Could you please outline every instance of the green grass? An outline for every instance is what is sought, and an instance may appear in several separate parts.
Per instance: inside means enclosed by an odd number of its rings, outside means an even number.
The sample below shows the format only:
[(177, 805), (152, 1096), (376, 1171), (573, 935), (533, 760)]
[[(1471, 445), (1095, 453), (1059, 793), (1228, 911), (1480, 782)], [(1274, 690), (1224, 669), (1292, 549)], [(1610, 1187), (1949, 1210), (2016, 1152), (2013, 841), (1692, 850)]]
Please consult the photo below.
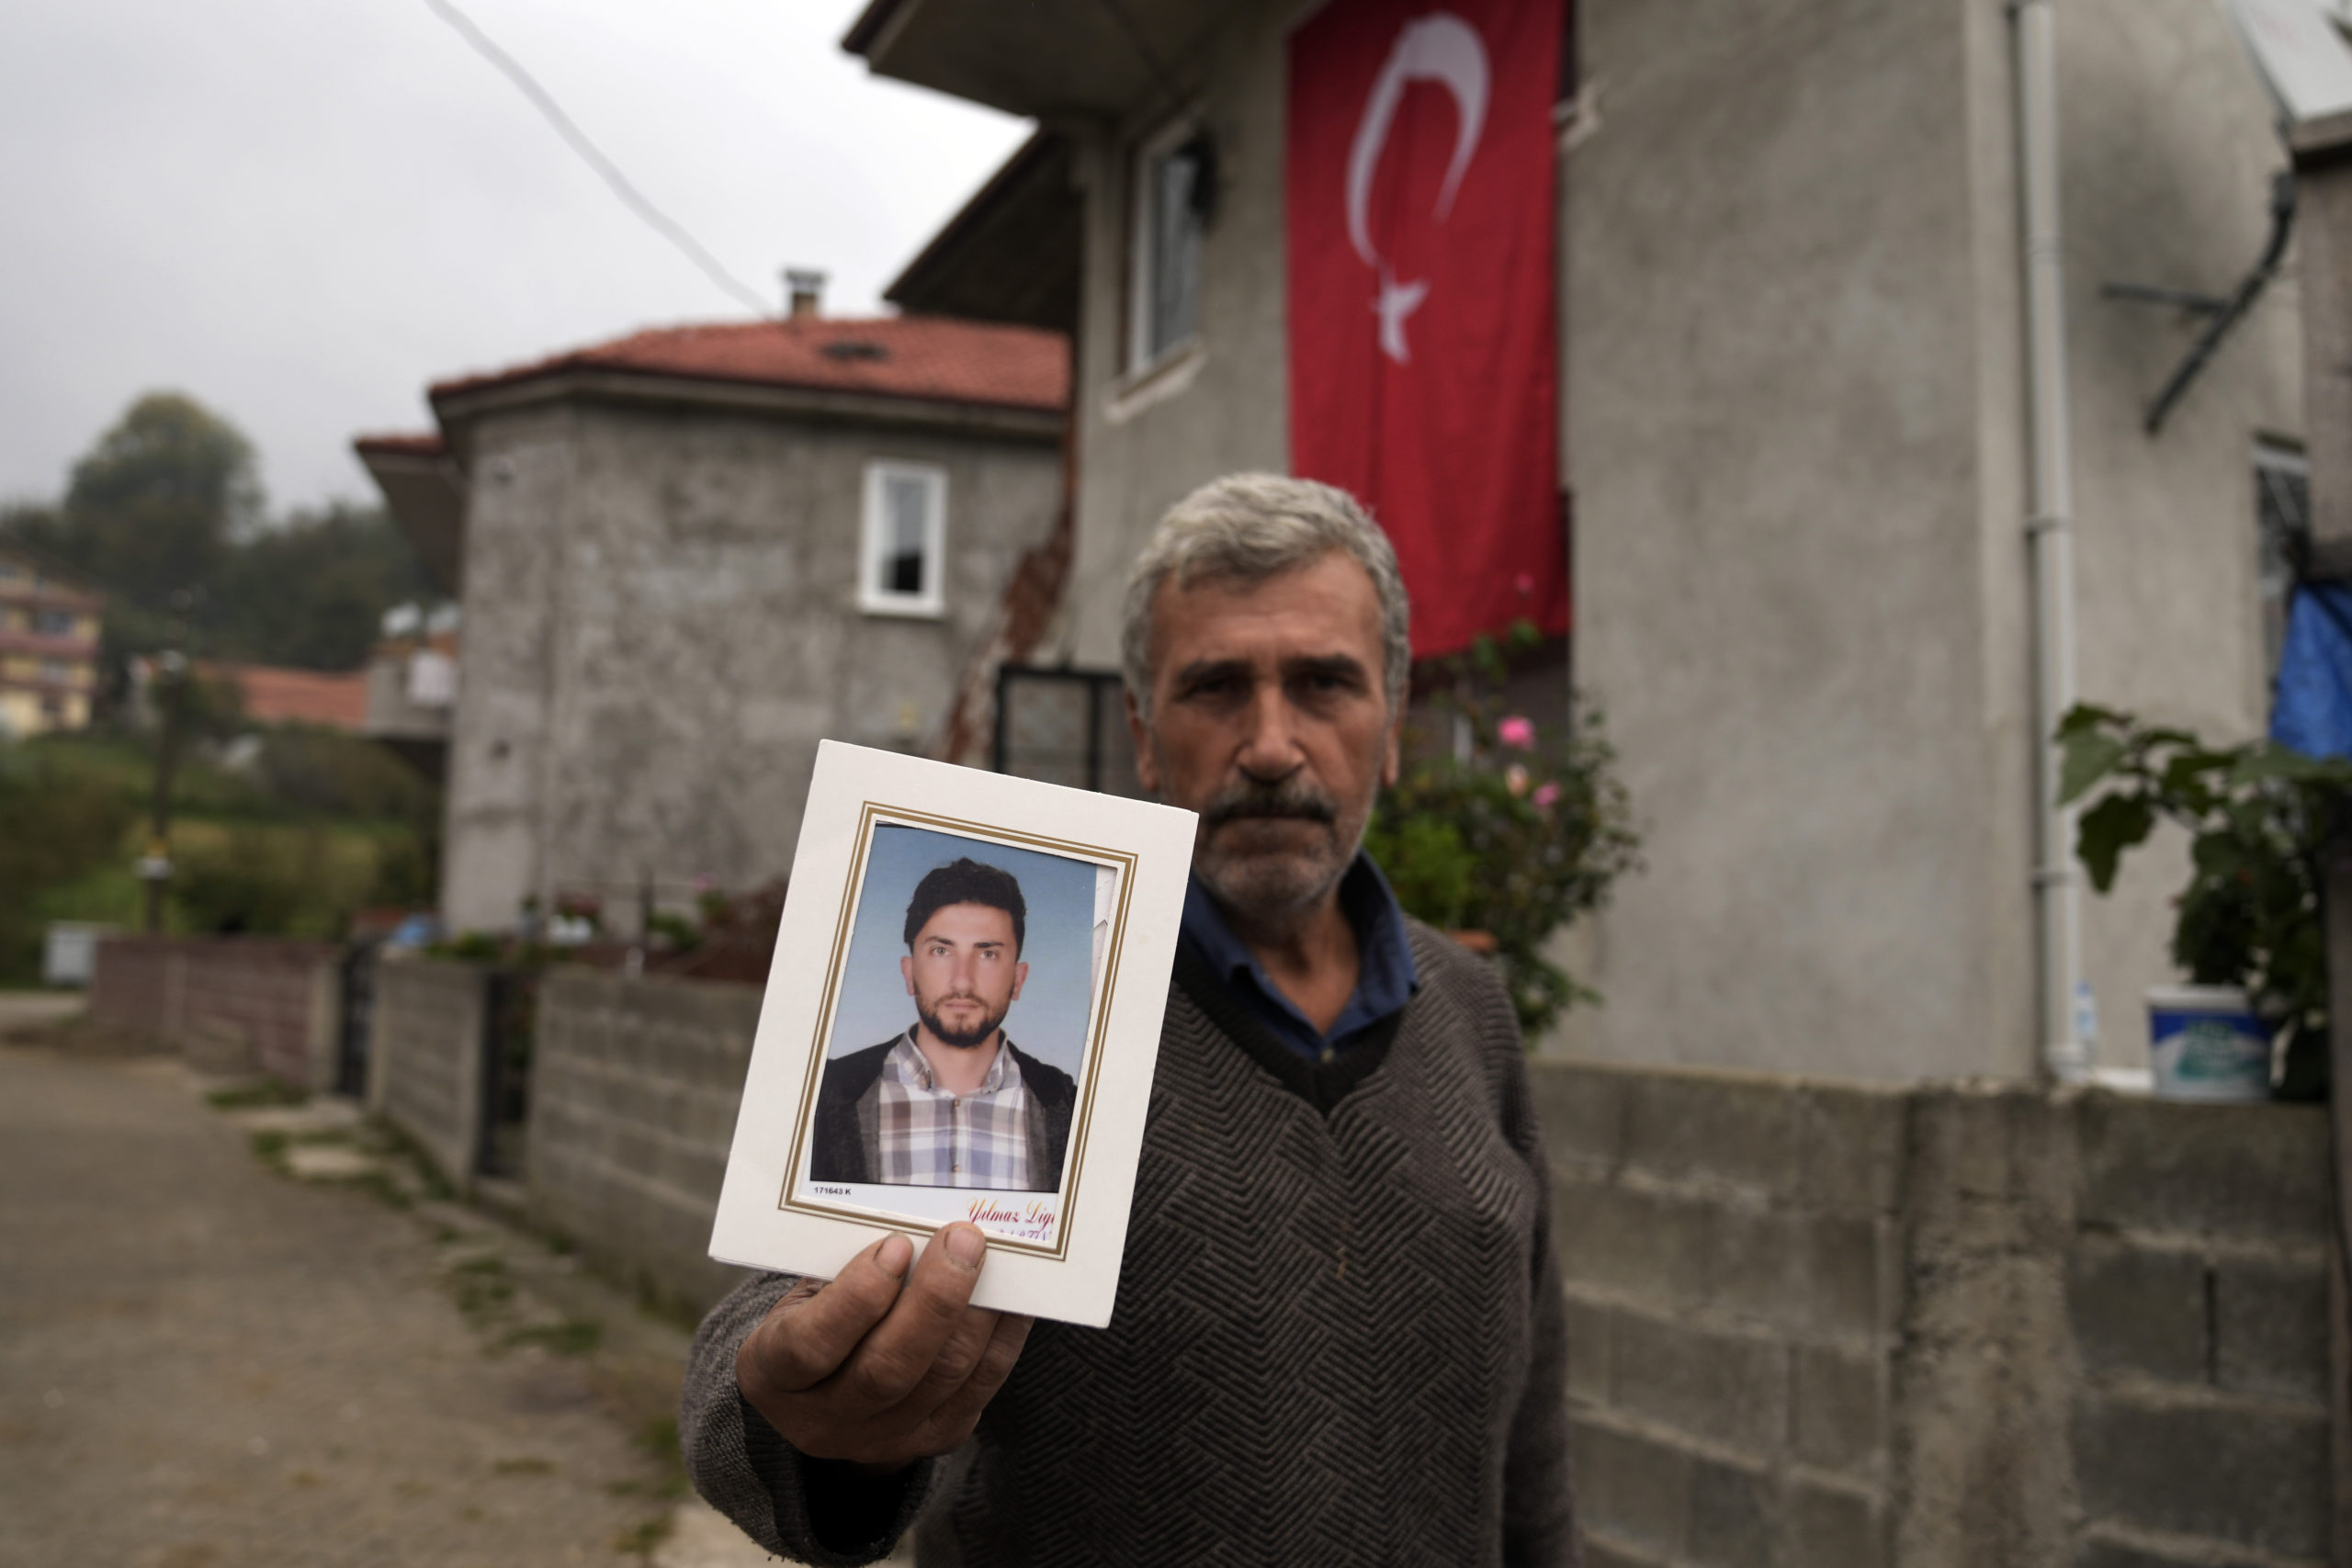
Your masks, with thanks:
[(226, 1111), (255, 1109), (300, 1106), (307, 1103), (310, 1097), (307, 1092), (284, 1084), (274, 1078), (261, 1078), (252, 1082), (217, 1089), (207, 1093), (206, 1101), (214, 1109)]

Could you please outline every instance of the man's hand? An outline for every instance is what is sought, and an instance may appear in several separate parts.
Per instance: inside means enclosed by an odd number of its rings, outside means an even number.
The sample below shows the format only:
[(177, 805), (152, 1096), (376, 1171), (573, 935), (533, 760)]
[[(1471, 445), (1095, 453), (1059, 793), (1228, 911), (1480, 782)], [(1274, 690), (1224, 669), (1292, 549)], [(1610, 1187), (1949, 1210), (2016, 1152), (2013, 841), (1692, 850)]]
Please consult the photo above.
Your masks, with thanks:
[(799, 1452), (814, 1458), (848, 1461), (884, 1473), (956, 1448), (972, 1430), (983, 1408), (1010, 1374), (1033, 1321), (968, 1305), (986, 1253), (986, 1238), (976, 1227), (959, 1223), (939, 1231), (909, 1276), (913, 1247), (905, 1236), (892, 1234), (858, 1255), (831, 1282), (803, 1281), (778, 1303), (738, 1350), (737, 1375), (741, 1393)]

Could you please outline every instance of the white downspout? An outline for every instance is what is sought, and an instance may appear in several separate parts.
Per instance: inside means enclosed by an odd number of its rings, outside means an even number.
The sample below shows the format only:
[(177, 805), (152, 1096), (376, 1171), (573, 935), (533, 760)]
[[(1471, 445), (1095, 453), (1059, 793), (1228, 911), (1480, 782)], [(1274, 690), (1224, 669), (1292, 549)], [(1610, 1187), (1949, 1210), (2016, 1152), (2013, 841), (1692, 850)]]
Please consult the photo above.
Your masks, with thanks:
[(2015, 36), (2022, 207), (2026, 366), (2030, 451), (2029, 511), (2025, 525), (2030, 551), (2034, 619), (2032, 649), (2036, 818), (2034, 885), (2039, 953), (2039, 1010), (2042, 1067), (2059, 1080), (2079, 1079), (2089, 1072), (2088, 1052), (2077, 1031), (2074, 1002), (2082, 970), (2078, 882), (2073, 860), (2074, 812), (2058, 805), (2059, 755), (2052, 732), (2075, 699), (2070, 435), (2064, 346), (2053, 0), (2018, 0), (2012, 9)]

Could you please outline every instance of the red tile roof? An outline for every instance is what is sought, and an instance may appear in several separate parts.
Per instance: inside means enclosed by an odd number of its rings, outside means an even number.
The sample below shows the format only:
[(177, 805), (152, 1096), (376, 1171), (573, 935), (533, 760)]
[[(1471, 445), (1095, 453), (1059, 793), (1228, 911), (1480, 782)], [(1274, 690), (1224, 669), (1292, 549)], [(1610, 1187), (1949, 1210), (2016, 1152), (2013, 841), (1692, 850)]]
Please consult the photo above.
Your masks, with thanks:
[(514, 368), (435, 383), (435, 399), (583, 368), (1051, 411), (1066, 408), (1069, 395), (1069, 359), (1066, 338), (1057, 333), (932, 317), (904, 316), (869, 319), (805, 318), (656, 329)]
[(232, 679), (239, 689), (245, 717), (262, 723), (300, 722), (353, 731), (363, 729), (367, 716), (368, 674), (365, 670), (339, 674), (255, 665), (198, 665), (208, 677)]

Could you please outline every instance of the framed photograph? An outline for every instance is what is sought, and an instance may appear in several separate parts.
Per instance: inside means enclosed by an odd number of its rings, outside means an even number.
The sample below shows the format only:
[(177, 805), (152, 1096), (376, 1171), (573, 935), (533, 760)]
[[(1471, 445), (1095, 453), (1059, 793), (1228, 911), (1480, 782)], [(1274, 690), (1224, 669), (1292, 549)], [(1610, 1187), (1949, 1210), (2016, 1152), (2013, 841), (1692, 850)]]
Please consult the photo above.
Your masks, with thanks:
[(986, 1306), (1102, 1326), (1110, 1320), (1194, 834), (1192, 812), (826, 741), (816, 762), (709, 1251), (723, 1261), (830, 1278), (875, 1238), (898, 1230), (922, 1247), (941, 1225), (968, 1220), (990, 1235), (990, 1255), (974, 1300)]

